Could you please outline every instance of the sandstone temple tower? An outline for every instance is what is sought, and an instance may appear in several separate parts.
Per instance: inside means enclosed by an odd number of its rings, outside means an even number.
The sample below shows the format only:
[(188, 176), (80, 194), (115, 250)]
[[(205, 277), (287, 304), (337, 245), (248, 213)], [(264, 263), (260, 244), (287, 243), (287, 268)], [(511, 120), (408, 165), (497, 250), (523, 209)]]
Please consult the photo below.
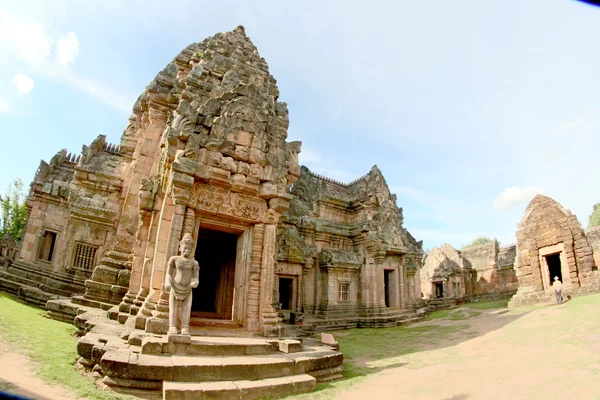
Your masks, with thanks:
[[(319, 176), (298, 164), (301, 142), (286, 142), (289, 122), (287, 104), (278, 101), (279, 91), (267, 65), (241, 27), (188, 46), (156, 76), (136, 102), (119, 144), (109, 144), (102, 134), (77, 156), (61, 149), (49, 163), (42, 161), (33, 181), (28, 202), (30, 213), (19, 257), (8, 270), (7, 276), (19, 276), (33, 283), (18, 288), (20, 277), (9, 282), (0, 278), (0, 285), (35, 303), (47, 305), (51, 317), (72, 322), (77, 306), (102, 308), (122, 324), (151, 333), (167, 333), (168, 295), (164, 287), (166, 261), (175, 254), (182, 236), (190, 233), (195, 243), (195, 258), (200, 264), (200, 283), (193, 296), (192, 325), (218, 319), (220, 326), (238, 328), (268, 336), (281, 335), (281, 322), (343, 327), (396, 325), (408, 312), (421, 306), (420, 266), (423, 255), (422, 247), (403, 226), (403, 215), (377, 166), (349, 185)], [(59, 296), (74, 296), (67, 301)]]
[(553, 296), (552, 283), (554, 277), (558, 277), (563, 285), (563, 296), (578, 295), (600, 291), (600, 281), (594, 257), (598, 242), (593, 230), (589, 238), (582, 228), (576, 216), (553, 199), (538, 194), (528, 205), (517, 230), (517, 253), (515, 263), (515, 268), (518, 281), (518, 291), (508, 305), (515, 306), (545, 301)]

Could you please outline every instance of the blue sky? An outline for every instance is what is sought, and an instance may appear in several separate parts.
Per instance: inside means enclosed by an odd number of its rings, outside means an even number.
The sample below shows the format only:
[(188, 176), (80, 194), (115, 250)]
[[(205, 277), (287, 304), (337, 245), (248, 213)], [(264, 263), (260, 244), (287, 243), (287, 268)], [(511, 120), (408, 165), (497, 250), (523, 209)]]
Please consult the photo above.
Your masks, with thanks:
[(49, 160), (61, 147), (75, 153), (103, 132), (111, 143), (118, 143), (136, 98), (161, 69), (187, 45), (241, 24), (267, 61), (290, 111), (289, 139), (304, 142), (299, 161), (315, 171), (341, 181), (351, 181), (378, 164), (404, 212), (405, 226), (428, 248), (447, 242), (457, 248), (479, 236), (497, 237), (504, 244), (513, 243), (517, 224), (529, 200), (537, 193), (549, 195), (574, 212), (585, 227), (594, 203), (600, 202), (598, 151), (600, 147), (600, 9), (570, 0), (509, 0), (492, 2), (477, 0), (369, 1), (179, 1), (6, 0), (0, 3), (0, 192), (16, 177), (30, 183), (40, 159)]

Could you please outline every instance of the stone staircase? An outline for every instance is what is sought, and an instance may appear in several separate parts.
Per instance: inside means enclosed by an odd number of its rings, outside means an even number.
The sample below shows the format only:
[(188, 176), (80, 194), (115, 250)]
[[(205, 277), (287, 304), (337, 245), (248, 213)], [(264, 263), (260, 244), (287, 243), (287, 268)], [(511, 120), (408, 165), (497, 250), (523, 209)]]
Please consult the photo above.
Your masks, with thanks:
[(441, 298), (437, 299), (433, 299), (427, 300), (427, 305), (434, 310), (438, 310), (453, 309), (457, 307), (458, 306), (457, 301), (456, 299), (452, 298)]
[(17, 261), (6, 267), (0, 270), (0, 289), (17, 296), (20, 300), (33, 305), (41, 307), (45, 307), (48, 301), (64, 298), (68, 298), (73, 293), (82, 292), (84, 289), (82, 281), (81, 284), (73, 283), (72, 277), (59, 274), (46, 272), (26, 263)]
[(351, 317), (340, 317), (342, 318), (329, 317), (326, 319), (318, 319), (305, 316), (305, 320), (300, 330), (302, 333), (298, 336), (309, 336), (316, 331), (318, 332), (357, 328), (381, 328), (398, 326), (423, 321), (427, 315), (426, 309), (401, 310), (383, 309), (367, 316)]
[(231, 399), (254, 399), (303, 393), (315, 390), (317, 382), (327, 382), (341, 378), (343, 355), (329, 346), (313, 340), (297, 340), (293, 338), (270, 339), (259, 337), (239, 337), (163, 335), (154, 335), (138, 330), (128, 330), (114, 321), (95, 325), (78, 343), (79, 364), (94, 371), (96, 377), (116, 391), (134, 389), (147, 391), (151, 393), (162, 392), (163, 399), (201, 399), (208, 398)]

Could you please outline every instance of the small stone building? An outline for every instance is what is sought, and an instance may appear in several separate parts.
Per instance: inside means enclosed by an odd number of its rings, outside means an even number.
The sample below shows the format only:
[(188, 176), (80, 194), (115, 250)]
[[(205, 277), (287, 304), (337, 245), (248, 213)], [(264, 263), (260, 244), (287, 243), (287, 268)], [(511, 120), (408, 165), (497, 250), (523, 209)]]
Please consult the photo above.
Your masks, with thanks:
[(0, 286), (7, 288), (9, 278), (35, 288), (40, 303), (47, 303), (50, 316), (68, 321), (77, 313), (58, 296), (74, 295), (68, 304), (108, 309), (110, 317), (153, 334), (167, 332), (168, 294), (163, 287), (166, 261), (178, 252), (178, 242), (187, 232), (197, 241), (195, 257), (200, 265), (200, 285), (194, 290), (191, 325), (210, 320), (226, 327), (239, 327), (268, 336), (280, 334), (280, 317), (310, 320), (317, 324), (329, 321), (347, 326), (393, 323), (396, 314), (415, 307), (420, 302), (419, 267), (422, 255), (421, 245), (402, 227), (403, 215), (378, 168), (348, 186), (316, 175), (298, 165), (301, 142), (286, 142), (289, 122), (287, 104), (280, 102), (276, 82), (242, 27), (188, 46), (158, 74), (135, 103), (131, 117), (118, 145), (108, 143), (101, 135), (76, 156), (62, 149), (48, 164), (42, 161), (32, 184), (28, 202), (30, 212), (19, 256), (0, 280)]
[(349, 184), (345, 184), (314, 174), (304, 166), (297, 182), (292, 186), (290, 206), (282, 216), (278, 230), (278, 245), (275, 286), (277, 291), (278, 306), (288, 318), (286, 311), (298, 315), (304, 314), (305, 320), (315, 323), (328, 323), (343, 326), (365, 326), (378, 325), (381, 318), (392, 320), (399, 311), (415, 308), (420, 302), (420, 280), (419, 267), (422, 256), (422, 243), (416, 241), (408, 231), (402, 227), (403, 220), (402, 209), (396, 206), (396, 196), (391, 194), (383, 176), (375, 165), (369, 173)]
[(589, 240), (576, 216), (549, 197), (537, 195), (529, 204), (518, 227), (517, 234), (517, 253), (515, 268), (519, 286), (516, 294), (509, 303), (511, 307), (545, 301), (553, 297), (552, 281), (557, 277), (563, 282), (563, 297), (600, 291), (600, 284), (597, 267), (595, 263), (595, 244)]
[(469, 264), (460, 253), (448, 244), (444, 244), (440, 248), (434, 247), (424, 259), (421, 274), (421, 282), (422, 296), (426, 299), (451, 298), (460, 298), (466, 296), (472, 292), (471, 284), (473, 272)]
[(514, 269), (515, 245), (500, 247), (497, 241), (493, 241), (484, 245), (468, 247), (458, 251), (448, 244), (435, 248), (425, 257), (421, 274), (421, 285), (424, 299), (449, 298), (467, 298), (471, 300), (491, 300), (503, 298), (509, 298), (517, 291), (517, 281)]

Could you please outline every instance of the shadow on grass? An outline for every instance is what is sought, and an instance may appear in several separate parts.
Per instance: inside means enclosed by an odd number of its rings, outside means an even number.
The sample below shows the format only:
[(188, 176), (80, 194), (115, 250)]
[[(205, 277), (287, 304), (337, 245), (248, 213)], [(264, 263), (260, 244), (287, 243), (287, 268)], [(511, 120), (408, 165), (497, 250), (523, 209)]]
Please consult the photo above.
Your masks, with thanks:
[[(408, 362), (400, 357), (419, 352), (444, 349), (486, 334), (492, 331), (496, 330), (528, 313), (528, 309), (521, 312), (509, 314), (490, 314), (478, 319), (476, 324), (470, 319), (485, 312), (467, 307), (451, 310), (444, 310), (443, 317), (436, 318), (432, 321), (420, 323), (410, 326), (373, 329), (372, 328), (333, 332), (340, 345), (340, 350), (344, 355), (343, 374), (344, 380), (336, 382), (321, 384), (317, 385), (317, 392), (311, 393), (309, 397), (300, 396), (296, 398), (324, 399), (329, 398), (335, 393), (346, 390), (368, 376), (384, 370), (406, 366)], [(470, 395), (463, 393), (447, 398), (456, 400), (467, 399)], [(479, 310), (495, 309), (497, 307), (489, 307), (482, 306)]]

